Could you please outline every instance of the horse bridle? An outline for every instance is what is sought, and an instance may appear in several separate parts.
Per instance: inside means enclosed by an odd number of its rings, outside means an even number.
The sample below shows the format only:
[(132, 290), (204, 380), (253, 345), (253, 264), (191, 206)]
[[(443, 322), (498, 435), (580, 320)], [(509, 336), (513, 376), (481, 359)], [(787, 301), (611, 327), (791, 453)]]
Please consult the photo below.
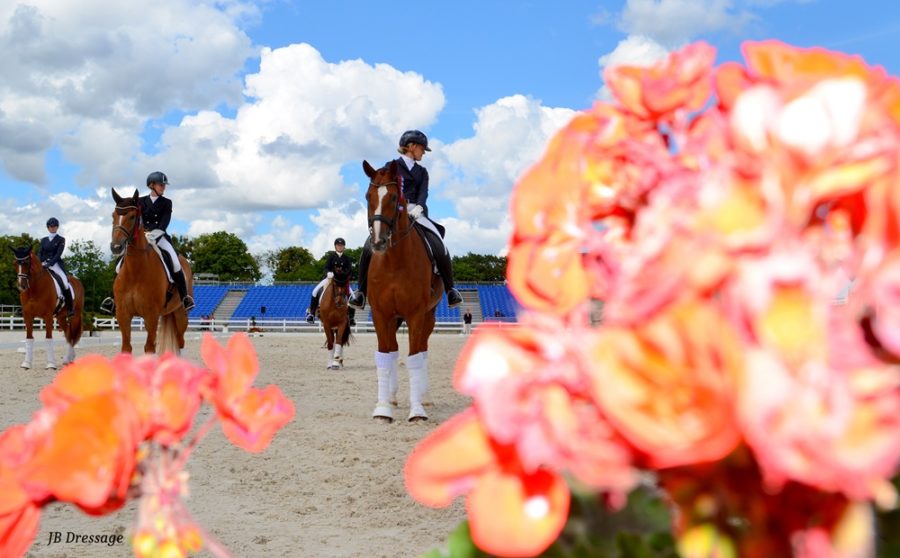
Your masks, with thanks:
[[(389, 247), (395, 244), (393, 241), (393, 234), (395, 230), (396, 220), (403, 208), (402, 207), (403, 196), (401, 191), (397, 199), (395, 217), (389, 219), (379, 214), (368, 218), (368, 222), (370, 237), (374, 232), (373, 226), (376, 221), (384, 223), (388, 226), (388, 231), (387, 238)], [(397, 185), (399, 190), (398, 182), (395, 179), (394, 181), (378, 184), (370, 182), (369, 186), (378, 188), (384, 186)], [(398, 240), (401, 240), (410, 233), (413, 227), (411, 223), (409, 227)]]
[(131, 243), (135, 234), (140, 218), (140, 211), (138, 206), (134, 205), (121, 207), (116, 206), (115, 211), (118, 215), (123, 216), (130, 210), (135, 210), (138, 214), (132, 226), (131, 231), (118, 224), (114, 225), (113, 232), (121, 230), (125, 237), (124, 246), (124, 252), (127, 252), (128, 247)]
[[(15, 259), (17, 264), (17, 282), (17, 286), (21, 292), (27, 291), (30, 287), (31, 267), (31, 255), (30, 252), (27, 256), (20, 258), (16, 255)], [(23, 290), (20, 285), (19, 280), (24, 280), (26, 286)], [(18, 272), (18, 270), (24, 269), (28, 269), (28, 273)]]

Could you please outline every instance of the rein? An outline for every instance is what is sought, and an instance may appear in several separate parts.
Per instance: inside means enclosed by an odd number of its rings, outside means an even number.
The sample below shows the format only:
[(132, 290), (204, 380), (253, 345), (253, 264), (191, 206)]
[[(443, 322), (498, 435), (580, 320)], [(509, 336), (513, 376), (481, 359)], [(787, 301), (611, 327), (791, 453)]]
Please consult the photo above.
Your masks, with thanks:
[(119, 215), (125, 215), (128, 211), (133, 210), (138, 214), (130, 231), (119, 224), (113, 226), (113, 232), (121, 231), (126, 240), (125, 241), (125, 253), (127, 256), (128, 249), (133, 242), (137, 240), (138, 230), (141, 218), (140, 207), (132, 204), (131, 206), (117, 207), (115, 208), (115, 212)]

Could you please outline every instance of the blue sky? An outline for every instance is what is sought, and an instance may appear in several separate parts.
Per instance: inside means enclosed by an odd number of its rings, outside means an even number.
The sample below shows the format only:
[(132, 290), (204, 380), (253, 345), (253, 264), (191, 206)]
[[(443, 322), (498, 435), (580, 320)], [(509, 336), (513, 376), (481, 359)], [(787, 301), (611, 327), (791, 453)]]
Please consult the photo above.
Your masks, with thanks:
[(371, 2), (133, 0), (126, 3), (103, 0), (0, 0), (0, 181), (0, 234), (45, 234), (44, 221), (52, 214), (62, 221), (61, 233), (71, 240), (92, 240), (106, 250), (110, 231), (110, 186), (122, 193), (145, 192), (144, 177), (157, 169), (169, 174), (175, 211), (170, 232), (193, 235), (225, 229), (242, 237), (254, 253), (290, 245), (304, 245), (320, 256), (337, 236), (345, 236), (351, 246), (361, 245), (367, 232), (362, 200), (362, 159), (378, 164), (394, 157), (397, 139), (404, 129), (419, 128), (428, 134), (434, 150), (423, 162), (431, 173), (430, 214), (448, 227), (447, 242), (453, 254), (503, 252), (510, 230), (506, 208), (515, 179), (541, 155), (543, 145), (572, 115), (605, 95), (601, 68), (611, 63), (650, 63), (683, 44), (702, 38), (717, 47), (720, 61), (738, 59), (741, 41), (775, 38), (800, 46), (820, 46), (857, 54), (897, 75), (900, 65), (895, 39), (900, 33), (900, 3), (869, 0), (632, 0), (616, 2), (463, 1), (410, 4)]

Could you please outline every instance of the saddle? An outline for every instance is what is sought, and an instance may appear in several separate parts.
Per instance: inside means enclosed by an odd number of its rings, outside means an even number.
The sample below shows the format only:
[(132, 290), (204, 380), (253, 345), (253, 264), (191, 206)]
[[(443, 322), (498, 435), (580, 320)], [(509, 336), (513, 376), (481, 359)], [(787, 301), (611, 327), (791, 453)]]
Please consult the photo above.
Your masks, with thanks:
[[(58, 301), (56, 306), (54, 309), (54, 314), (61, 310), (65, 303), (63, 292), (65, 288), (62, 278), (53, 270), (48, 267), (46, 270), (50, 275), (54, 281), (54, 285), (56, 289), (57, 297)], [(69, 288), (69, 291), (74, 303), (75, 294), (73, 289)]]
[[(443, 242), (426, 226), (416, 222), (414, 225), (414, 229), (418, 234), (425, 246), (432, 268), (433, 274), (440, 276), (435, 255), (438, 250), (445, 250)], [(432, 222), (437, 227), (440, 232), (444, 229), (436, 223)]]

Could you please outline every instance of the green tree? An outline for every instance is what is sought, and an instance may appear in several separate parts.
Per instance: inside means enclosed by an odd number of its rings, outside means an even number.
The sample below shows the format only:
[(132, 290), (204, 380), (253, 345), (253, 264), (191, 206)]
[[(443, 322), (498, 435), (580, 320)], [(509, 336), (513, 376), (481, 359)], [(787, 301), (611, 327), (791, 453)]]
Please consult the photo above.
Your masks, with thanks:
[(454, 277), (456, 281), (503, 281), (506, 276), (506, 271), (507, 261), (506, 257), (500, 257), (491, 255), (475, 254), (470, 252), (464, 256), (455, 256), (452, 258)]
[(194, 258), (193, 259), (194, 245), (194, 240), (186, 235), (171, 234), (170, 236), (174, 250), (179, 254), (183, 255), (193, 266)]
[(19, 235), (8, 235), (0, 236), (0, 262), (3, 262), (0, 266), (0, 304), (7, 304), (16, 305), (20, 304), (19, 294), (16, 285), (16, 276), (15, 259), (11, 248), (31, 246), (33, 250), (37, 250), (37, 246), (38, 240), (24, 233)]
[(258, 281), (261, 276), (260, 268), (256, 260), (250, 253), (245, 243), (234, 234), (223, 231), (206, 234), (196, 237), (192, 242), (192, 269), (194, 273), (212, 273), (218, 275), (219, 279), (225, 281)]
[(291, 246), (267, 252), (263, 255), (264, 262), (272, 272), (274, 281), (291, 281), (314, 280), (315, 268), (319, 265), (309, 250), (303, 247)]
[(96, 309), (104, 297), (111, 296), (115, 272), (114, 268), (93, 241), (74, 241), (67, 248), (68, 253), (65, 257), (66, 266), (69, 273), (77, 277), (83, 284), (85, 291), (84, 308), (88, 310)]

